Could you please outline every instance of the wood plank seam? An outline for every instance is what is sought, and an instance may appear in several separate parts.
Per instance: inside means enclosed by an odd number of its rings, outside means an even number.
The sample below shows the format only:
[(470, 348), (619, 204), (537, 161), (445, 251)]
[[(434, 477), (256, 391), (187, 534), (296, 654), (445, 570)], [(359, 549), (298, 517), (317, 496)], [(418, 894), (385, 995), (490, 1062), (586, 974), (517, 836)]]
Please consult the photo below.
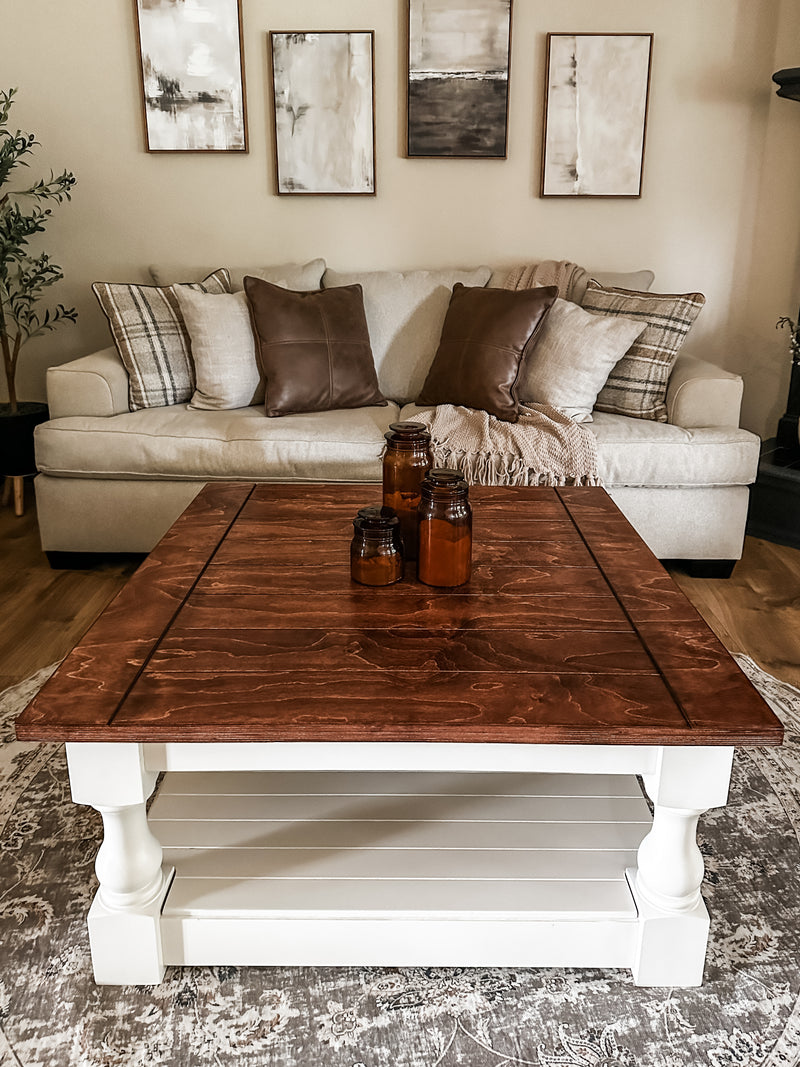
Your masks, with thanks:
[(132, 690), (149, 664), (155, 652), (159, 647), (165, 635), (170, 629), (187, 600), (205, 573), (209, 565), (213, 560), (255, 489), (255, 484), (251, 484), (248, 492), (236, 510), (234, 515), (230, 518), (215, 547), (198, 571), (182, 599), (166, 622), (162, 626), (161, 631), (152, 642), (148, 651), (144, 656), (108, 721), (108, 726), (113, 726), (115, 719), (122, 709)]

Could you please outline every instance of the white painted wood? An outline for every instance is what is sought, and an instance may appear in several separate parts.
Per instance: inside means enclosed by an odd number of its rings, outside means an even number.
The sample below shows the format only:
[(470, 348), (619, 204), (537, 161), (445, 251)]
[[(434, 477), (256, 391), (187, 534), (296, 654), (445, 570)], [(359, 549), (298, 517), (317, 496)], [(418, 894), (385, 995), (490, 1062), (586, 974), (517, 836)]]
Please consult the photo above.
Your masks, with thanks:
[[(107, 835), (99, 859), (101, 886), (90, 917), (93, 958), (99, 982), (157, 982), (165, 963), (461, 965), (630, 966), (639, 984), (694, 984), (701, 980), (709, 920), (699, 895), (703, 864), (695, 843), (696, 819), (707, 804), (725, 802), (732, 753), (730, 749), (668, 749), (646, 746), (547, 746), (394, 744), (320, 745), (310, 744), (70, 745), (70, 768), (74, 797), (102, 811)], [(144, 803), (158, 770), (172, 766), (150, 811), (150, 825), (166, 846), (164, 860), (176, 867), (175, 881), (164, 900), (164, 879), (144, 816)], [(634, 777), (644, 775), (656, 812), (654, 823)]]
[(431, 919), (446, 922), (454, 919), (543, 922), (614, 919), (635, 920), (637, 912), (622, 869), (614, 880), (579, 881), (518, 881), (497, 879), (488, 872), (486, 879), (462, 880), (433, 879), (397, 881), (341, 878), (324, 882), (312, 879), (239, 879), (235, 877), (183, 878), (178, 870), (164, 908), (164, 916), (225, 918), (247, 915), (259, 922), (261, 918), (293, 920), (297, 918), (368, 918), (394, 921), (399, 918)]
[(640, 896), (661, 911), (680, 912), (693, 910), (700, 900), (700, 892), (704, 871), (704, 863), (696, 841), (696, 827), (702, 810), (668, 808), (657, 804), (655, 808), (652, 828), (639, 847), (636, 886)]
[(75, 803), (93, 806), (102, 805), (110, 807), (136, 804), (146, 801), (152, 793), (157, 779), (157, 771), (145, 768), (143, 745), (128, 743), (76, 743), (70, 742), (65, 745), (72, 797)]
[[(290, 841), (295, 848), (343, 848), (372, 847), (378, 848), (497, 849), (627, 849), (635, 852), (653, 821), (648, 811), (641, 821), (606, 823), (493, 822), (489, 821), (394, 821), (390, 824), (376, 820), (276, 821), (272, 820), (216, 821), (212, 843), (205, 820), (177, 820), (163, 817), (166, 808), (156, 808), (156, 819), (151, 808), (151, 826), (165, 848), (280, 848)], [(207, 798), (198, 798), (198, 808), (211, 805)]]
[(654, 805), (676, 808), (695, 808), (703, 810), (726, 806), (734, 751), (733, 747), (719, 747), (705, 746), (683, 747), (675, 746), (660, 748), (655, 768), (651, 771), (641, 771), (647, 793)]
[(657, 746), (492, 744), (397, 742), (355, 742), (187, 743), (144, 744), (145, 765), (150, 771), (175, 770), (241, 771), (256, 770), (295, 771), (318, 770), (354, 771), (363, 770), (379, 771), (516, 772), (638, 774), (652, 773), (656, 770), (661, 749)]
[(163, 919), (165, 963), (172, 965), (214, 965), (259, 966), (268, 961), (271, 966), (457, 966), (550, 967), (569, 966), (629, 968), (636, 949), (637, 923), (603, 920), (556, 922), (460, 921), (456, 919), (442, 921), (394, 919), (390, 922), (338, 917), (333, 919), (257, 920), (245, 917), (210, 918), (201, 923), (169, 916)]
[[(632, 810), (630, 798), (585, 797), (541, 798), (508, 798), (500, 796), (441, 796), (437, 797), (345, 795), (250, 795), (210, 794), (214, 796), (214, 805), (203, 804), (198, 796), (172, 796), (168, 807), (169, 817), (177, 819), (252, 820), (258, 822), (264, 819), (334, 821), (374, 819), (382, 822), (439, 820), (456, 821), (526, 821), (602, 823), (618, 821), (642, 821), (640, 810), (648, 811), (641, 798)], [(168, 805), (159, 805), (153, 819), (160, 817)]]
[(575, 774), (527, 773), (502, 774), (481, 772), (415, 773), (355, 771), (345, 776), (342, 772), (308, 771), (232, 771), (187, 771), (167, 775), (159, 787), (159, 798), (169, 795), (201, 795), (212, 789), (216, 794), (277, 795), (312, 795), (431, 796), (444, 795), (487, 796), (560, 796), (573, 795), (641, 798), (642, 790), (631, 774), (593, 774), (579, 778)]
[(112, 808), (94, 805), (103, 818), (104, 837), (95, 862), (95, 870), (100, 883), (98, 895), (105, 907), (111, 910), (134, 909), (145, 907), (161, 894), (163, 889), (162, 866), (162, 846), (150, 829), (144, 804)]
[(161, 910), (174, 872), (165, 867), (160, 878), (161, 892), (147, 904), (141, 904), (135, 909), (108, 908), (98, 892), (91, 906), (88, 917), (88, 927), (94, 976), (97, 984), (156, 984), (162, 980), (165, 968), (162, 950)]
[(642, 986), (692, 987), (702, 985), (705, 958), (710, 926), (709, 914), (701, 897), (692, 908), (679, 912), (665, 913), (641, 895), (636, 869), (627, 871), (629, 882), (638, 910), (637, 939), (631, 968), (635, 984)]

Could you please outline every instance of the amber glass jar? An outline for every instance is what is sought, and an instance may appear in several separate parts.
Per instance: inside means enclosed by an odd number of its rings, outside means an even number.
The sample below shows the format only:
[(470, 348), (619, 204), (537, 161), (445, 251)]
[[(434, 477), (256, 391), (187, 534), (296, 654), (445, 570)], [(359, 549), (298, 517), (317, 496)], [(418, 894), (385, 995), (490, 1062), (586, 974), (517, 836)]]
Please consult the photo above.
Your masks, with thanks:
[(433, 465), (430, 449), (430, 434), (423, 425), (413, 422), (392, 423), (385, 437), (387, 443), (383, 461), (383, 504), (396, 512), (399, 518), (405, 559), (416, 559), (417, 543), (417, 511), (420, 500), (420, 484)]
[(459, 472), (442, 468), (431, 469), (421, 486), (421, 500), (419, 508), (419, 532), (417, 574), (420, 581), (432, 586), (451, 587), (463, 584), (469, 580), (471, 572), (472, 514), (468, 496), (468, 484)]
[(403, 558), (398, 517), (391, 508), (366, 507), (361, 509), (353, 521), (354, 533), (350, 548), (351, 577), (355, 581), (368, 586), (383, 586), (392, 584), (403, 577)]

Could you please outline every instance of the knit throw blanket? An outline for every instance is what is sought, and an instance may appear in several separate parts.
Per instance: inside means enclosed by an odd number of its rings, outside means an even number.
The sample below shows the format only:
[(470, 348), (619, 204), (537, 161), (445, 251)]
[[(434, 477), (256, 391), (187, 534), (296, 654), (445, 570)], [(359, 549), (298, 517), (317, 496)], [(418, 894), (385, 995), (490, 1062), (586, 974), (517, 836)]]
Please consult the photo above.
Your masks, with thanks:
[(590, 277), (589, 273), (582, 267), (569, 261), (546, 260), (539, 264), (523, 266), (512, 269), (506, 278), (503, 287), (509, 290), (525, 289), (540, 286), (558, 286), (558, 297), (578, 304), (582, 302)]
[(435, 409), (425, 410), (413, 416), (413, 420), (426, 426), (431, 434), (431, 446), (435, 465), (460, 470), (470, 484), (540, 486), (601, 485), (597, 470), (597, 449), (594, 435), (559, 410), (548, 405), (521, 406), (518, 423), (503, 422), (483, 411), (450, 405), (439, 405)]

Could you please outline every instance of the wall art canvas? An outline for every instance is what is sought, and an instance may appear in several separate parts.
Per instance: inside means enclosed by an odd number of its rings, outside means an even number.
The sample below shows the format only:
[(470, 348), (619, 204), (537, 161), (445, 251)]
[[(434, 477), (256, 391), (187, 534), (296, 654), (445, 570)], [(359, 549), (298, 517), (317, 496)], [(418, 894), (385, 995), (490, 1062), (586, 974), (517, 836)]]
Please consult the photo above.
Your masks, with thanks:
[(242, 46), (240, 0), (135, 0), (139, 35), (146, 141), (148, 151), (247, 151), (246, 114)]
[(409, 157), (454, 157), (505, 158), (507, 153), (507, 123), (510, 62), (511, 0), (409, 0), (409, 50), (408, 63), (407, 152)]
[(270, 33), (273, 75), (277, 185), (278, 192), (289, 194), (354, 194), (371, 195), (375, 193), (374, 99), (374, 35), (372, 31), (274, 32)]
[(653, 34), (548, 34), (541, 196), (594, 196), (639, 197), (641, 190)]

